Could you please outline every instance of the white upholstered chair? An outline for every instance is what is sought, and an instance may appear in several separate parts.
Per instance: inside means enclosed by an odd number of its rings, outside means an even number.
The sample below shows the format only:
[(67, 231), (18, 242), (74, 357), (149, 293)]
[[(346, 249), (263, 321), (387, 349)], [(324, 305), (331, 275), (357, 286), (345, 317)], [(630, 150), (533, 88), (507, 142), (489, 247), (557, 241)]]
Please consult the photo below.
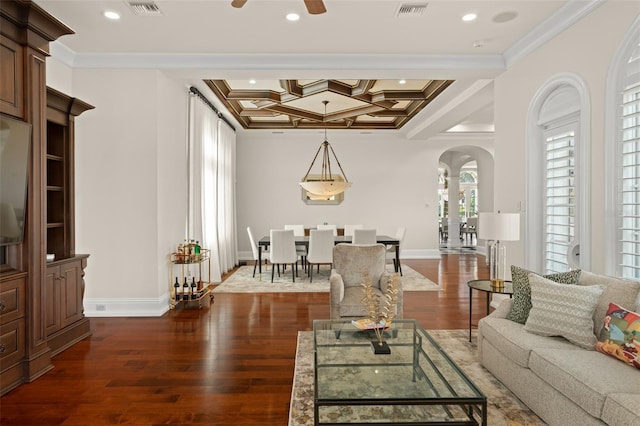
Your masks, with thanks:
[(337, 230), (337, 225), (333, 224), (319, 224), (321, 225), (317, 225), (316, 229), (321, 230), (325, 229), (329, 229), (333, 230), (334, 237), (338, 235)]
[(376, 244), (377, 239), (376, 236), (376, 229), (354, 229), (354, 233), (352, 239), (352, 244)]
[[(363, 273), (368, 273), (376, 293), (382, 298), (389, 282), (394, 274), (386, 271), (385, 264), (385, 246), (381, 244), (367, 245), (337, 244), (333, 250), (333, 267), (330, 278), (330, 319), (347, 319), (362, 318), (368, 315), (367, 308), (363, 303)], [(396, 311), (396, 318), (400, 320), (403, 316), (403, 294), (401, 281), (398, 280)]]
[(318, 273), (320, 264), (325, 264), (332, 265), (333, 259), (334, 236), (332, 230), (329, 229), (325, 230), (310, 230), (309, 241), (309, 249), (307, 257), (309, 278), (312, 283), (313, 266), (317, 264)]
[[(254, 262), (253, 277), (255, 277), (256, 269), (258, 265), (259, 259), (259, 250), (261, 250), (256, 241), (252, 231), (251, 227), (247, 227), (247, 231), (250, 241)], [(269, 255), (269, 251), (264, 253), (264, 261), (266, 267), (267, 262)]]
[[(386, 255), (387, 259), (393, 259), (394, 269), (398, 271), (402, 277), (402, 269), (400, 263), (396, 264), (397, 263), (396, 254), (396, 245), (386, 245)], [(402, 227), (398, 227), (395, 236), (395, 238), (399, 240), (399, 250), (401, 250), (406, 231), (406, 228)]]
[[(285, 224), (284, 227), (285, 230), (294, 230), (294, 237), (305, 237), (305, 230), (304, 225), (289, 224)], [(296, 251), (302, 262), (303, 268), (306, 268), (307, 246), (303, 245), (296, 245)]]
[(348, 237), (352, 237), (355, 229), (363, 229), (364, 227), (363, 225), (359, 224), (345, 224), (344, 227), (344, 236)]
[(272, 267), (271, 282), (273, 282), (274, 276), (274, 270), (276, 266), (290, 264), (292, 272), (292, 281), (295, 282), (295, 276), (297, 272), (297, 264), (298, 256), (296, 252), (294, 234), (294, 230), (270, 230), (270, 260)]

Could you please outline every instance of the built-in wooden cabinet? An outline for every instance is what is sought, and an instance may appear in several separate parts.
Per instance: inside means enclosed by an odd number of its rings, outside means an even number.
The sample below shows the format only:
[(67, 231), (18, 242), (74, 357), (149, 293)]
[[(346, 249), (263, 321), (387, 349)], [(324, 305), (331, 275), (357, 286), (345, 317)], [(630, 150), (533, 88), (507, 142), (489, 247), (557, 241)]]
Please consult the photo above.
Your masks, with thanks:
[[(88, 255), (76, 255), (74, 244), (74, 118), (93, 106), (46, 87), (46, 58), (49, 54), (49, 43), (66, 34), (73, 34), (72, 30), (29, 0), (1, 0), (0, 5), (0, 113), (22, 120), (32, 125), (24, 242), (1, 248), (0, 281), (0, 396), (23, 383), (35, 380), (53, 368), (51, 357), (90, 334), (89, 320), (83, 315), (84, 275)], [(49, 264), (46, 260), (46, 253), (54, 253), (57, 259)]]
[(0, 388), (11, 387), (21, 383), (23, 375), (22, 366), (22, 360), (25, 354), (25, 327), (26, 297), (25, 293), (26, 273), (9, 276), (0, 276), (0, 369)]
[(84, 269), (87, 263), (87, 254), (51, 263), (47, 268), (45, 284), (44, 299), (45, 324), (48, 343), (53, 356), (90, 335), (90, 324), (88, 319), (84, 317), (83, 297), (84, 293)]

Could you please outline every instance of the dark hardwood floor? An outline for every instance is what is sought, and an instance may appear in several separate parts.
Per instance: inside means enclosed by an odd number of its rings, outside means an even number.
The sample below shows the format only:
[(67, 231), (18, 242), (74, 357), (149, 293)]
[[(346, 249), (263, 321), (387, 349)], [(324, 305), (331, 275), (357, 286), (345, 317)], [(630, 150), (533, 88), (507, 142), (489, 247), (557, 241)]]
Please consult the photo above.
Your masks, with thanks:
[[(201, 309), (178, 309), (158, 318), (91, 318), (92, 336), (54, 357), (54, 369), (34, 382), (20, 387), (0, 398), (0, 425), (100, 425), (123, 424), (137, 425), (176, 424), (241, 425), (287, 425), (298, 330), (310, 330), (314, 319), (329, 318), (328, 293), (279, 293), (275, 294), (218, 294), (212, 306)], [(484, 257), (473, 254), (446, 254), (439, 260), (407, 260), (403, 262), (442, 286), (443, 292), (413, 292), (405, 296), (405, 318), (416, 318), (426, 329), (464, 329), (468, 327), (469, 292), (466, 282), (477, 277), (489, 277)], [(474, 322), (481, 318), (485, 296), (474, 291)]]

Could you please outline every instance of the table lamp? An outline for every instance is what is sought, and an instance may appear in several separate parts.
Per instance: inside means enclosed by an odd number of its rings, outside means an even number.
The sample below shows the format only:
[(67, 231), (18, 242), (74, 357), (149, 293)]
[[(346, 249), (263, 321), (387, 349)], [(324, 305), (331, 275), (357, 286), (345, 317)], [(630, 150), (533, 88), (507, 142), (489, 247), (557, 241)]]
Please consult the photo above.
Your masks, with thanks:
[(500, 242), (505, 241), (518, 241), (520, 228), (520, 215), (517, 213), (498, 213), (479, 213), (478, 218), (478, 238), (482, 239), (496, 241), (489, 248), (489, 257), (490, 279), (494, 288), (503, 288), (506, 275), (506, 247)]

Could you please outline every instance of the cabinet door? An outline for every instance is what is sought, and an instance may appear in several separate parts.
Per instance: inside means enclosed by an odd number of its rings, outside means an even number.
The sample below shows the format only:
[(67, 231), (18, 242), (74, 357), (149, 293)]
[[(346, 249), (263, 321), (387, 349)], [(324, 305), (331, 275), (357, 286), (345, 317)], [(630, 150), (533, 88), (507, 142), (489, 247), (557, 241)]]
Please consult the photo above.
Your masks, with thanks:
[(61, 292), (60, 297), (62, 318), (60, 326), (65, 327), (83, 318), (82, 283), (82, 272), (81, 263), (78, 261), (61, 265)]
[(20, 118), (24, 118), (22, 93), (24, 93), (23, 58), (23, 47), (17, 43), (1, 35), (0, 40), (0, 59), (2, 79), (0, 86), (0, 112), (6, 113)]
[(46, 333), (48, 335), (52, 334), (61, 328), (60, 297), (60, 289), (61, 285), (60, 270), (60, 266), (51, 266), (46, 269), (46, 276), (44, 290), (45, 297), (44, 298), (45, 323)]

